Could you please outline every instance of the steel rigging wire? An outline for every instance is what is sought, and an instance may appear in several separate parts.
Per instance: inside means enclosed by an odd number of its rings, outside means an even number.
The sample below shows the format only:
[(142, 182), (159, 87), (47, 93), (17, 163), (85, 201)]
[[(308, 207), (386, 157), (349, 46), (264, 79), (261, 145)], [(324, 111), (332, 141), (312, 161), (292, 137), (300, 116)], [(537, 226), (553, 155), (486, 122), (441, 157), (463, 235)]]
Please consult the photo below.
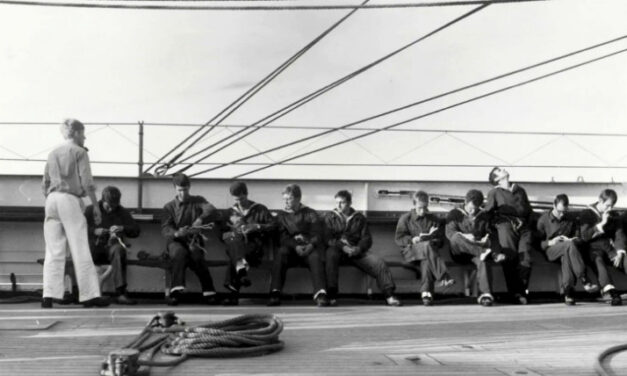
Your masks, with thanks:
[(251, 5), (247, 6), (241, 5), (208, 6), (166, 5), (161, 4), (149, 5), (140, 3), (150, 1), (140, 0), (134, 2), (138, 4), (123, 4), (128, 1), (121, 1), (117, 4), (108, 3), (86, 2), (65, 2), (43, 1), (13, 0), (0, 0), (0, 4), (9, 5), (34, 6), (57, 7), (84, 8), (127, 9), (160, 10), (168, 10), (243, 11), (323, 11), (351, 9), (372, 9), (370, 10), (385, 9), (421, 8), (430, 7), (443, 7), (477, 5), (519, 3), (548, 1), (550, 0), (471, 0), (449, 1), (439, 1), (427, 3), (396, 3), (365, 5)]
[[(527, 80), (496, 90), (447, 106), (438, 109), (385, 127), (382, 129), (378, 129), (331, 144), (276, 162), (271, 163), (264, 166), (235, 176), (234, 179), (249, 175), (283, 163), (309, 155), (368, 136), (381, 132), (382, 130), (392, 128), (436, 114), (446, 111), (450, 109), (488, 97), (522, 86), (565, 72), (596, 62), (627, 52), (627, 48), (608, 54), (573, 65)], [(189, 175), (195, 176), (202, 172)]]
[[(332, 127), (321, 132), (308, 136), (274, 147), (225, 163), (209, 169), (204, 170), (198, 173), (204, 173), (216, 170), (231, 165), (265, 154), (289, 147), (316, 138), (324, 136), (331, 133), (350, 128), (354, 130), (353, 126), (422, 104), (438, 99), (472, 88), (529, 70), (557, 61), (585, 52), (613, 43), (626, 39), (627, 34), (619, 37), (578, 50), (518, 69), (480, 81), (424, 99), (374, 115), (349, 123), (339, 127)], [(563, 135), (563, 133), (556, 134), (555, 132), (538, 132), (538, 134), (555, 135)], [(486, 132), (493, 133), (493, 131), (466, 131), (466, 133), (471, 133)], [(378, 128), (378, 130), (385, 131), (394, 130), (386, 128)], [(370, 131), (374, 129), (370, 128), (362, 128), (359, 130), (365, 130)], [(438, 130), (441, 132), (447, 132), (447, 130)], [(456, 132), (461, 133), (465, 132), (461, 130)], [(594, 134), (581, 134), (584, 135), (596, 135)], [(435, 130), (423, 130), (431, 132)], [(413, 131), (409, 129), (405, 131)], [(308, 129), (314, 129), (313, 127)]]
[[(330, 91), (366, 71), (424, 40), (430, 37), (481, 10), (486, 8), (489, 4), (485, 4), (469, 11), (411, 42), (341, 78), (309, 94), (254, 123), (249, 127), (253, 128), (247, 133), (241, 136), (221, 147), (199, 158), (194, 162), (200, 162), (221, 151), (233, 144), (258, 131), (264, 126), (269, 124), (277, 120), (316, 98)], [(183, 161), (189, 160), (190, 158), (203, 152), (234, 136), (247, 131), (247, 127), (240, 130), (220, 141), (210, 145), (202, 150), (193, 154)], [(190, 165), (176, 172), (183, 172), (190, 168)], [(261, 127), (254, 127), (260, 124)]]
[[(284, 62), (278, 67), (264, 78), (216, 115), (210, 120), (169, 151), (154, 164), (144, 171), (147, 172), (173, 152), (201, 131), (207, 126), (211, 125), (209, 129), (207, 130), (194, 141), (167, 163), (162, 170), (166, 171), (188, 150), (207, 135), (218, 125), (255, 95), (258, 92), (271, 82), (275, 78), (314, 46), (321, 40), (358, 10), (354, 9), (332, 25), (317, 37)], [(212, 124), (215, 120), (228, 111), (218, 122)], [(365, 4), (370, 0), (365, 0), (361, 5)], [(187, 157), (183, 162), (189, 159)]]

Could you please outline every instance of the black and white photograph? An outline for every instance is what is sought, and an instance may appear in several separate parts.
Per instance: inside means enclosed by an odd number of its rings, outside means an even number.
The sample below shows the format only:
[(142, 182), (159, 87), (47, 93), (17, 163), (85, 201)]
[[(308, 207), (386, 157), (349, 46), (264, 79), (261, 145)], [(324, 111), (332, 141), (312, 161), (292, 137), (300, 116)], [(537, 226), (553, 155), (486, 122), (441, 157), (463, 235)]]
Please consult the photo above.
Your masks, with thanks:
[(0, 0), (0, 376), (195, 376), (434, 375), (449, 376), (627, 376), (627, 0)]

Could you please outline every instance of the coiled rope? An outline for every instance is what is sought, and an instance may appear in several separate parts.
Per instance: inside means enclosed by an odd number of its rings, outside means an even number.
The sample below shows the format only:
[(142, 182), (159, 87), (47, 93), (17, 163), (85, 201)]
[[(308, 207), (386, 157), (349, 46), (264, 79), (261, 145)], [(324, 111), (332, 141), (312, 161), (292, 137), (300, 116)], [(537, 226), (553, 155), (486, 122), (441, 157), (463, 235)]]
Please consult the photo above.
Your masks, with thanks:
[(597, 373), (601, 376), (611, 376), (615, 375), (610, 368), (605, 365), (607, 358), (620, 352), (627, 351), (627, 344), (616, 345), (605, 350), (599, 354), (595, 362), (594, 367)]
[(283, 329), (283, 323), (277, 316), (265, 314), (249, 314), (222, 321), (212, 322), (193, 327), (187, 326), (177, 318), (173, 312), (168, 312), (159, 314), (152, 318), (140, 334), (123, 349), (134, 349), (140, 351), (140, 357), (138, 362), (139, 366), (176, 366), (191, 357), (214, 358), (220, 358), (264, 355), (283, 349), (284, 343), (278, 338)]

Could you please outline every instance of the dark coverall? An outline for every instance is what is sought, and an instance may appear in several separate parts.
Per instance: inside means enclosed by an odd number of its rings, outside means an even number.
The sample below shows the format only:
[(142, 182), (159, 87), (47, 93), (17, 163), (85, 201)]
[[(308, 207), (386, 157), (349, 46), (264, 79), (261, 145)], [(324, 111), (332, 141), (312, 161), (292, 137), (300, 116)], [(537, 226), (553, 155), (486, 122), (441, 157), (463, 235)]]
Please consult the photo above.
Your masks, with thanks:
[[(128, 211), (123, 206), (117, 206), (115, 210), (108, 212), (102, 207), (102, 201), (98, 201), (102, 215), (102, 222), (98, 225), (94, 224), (93, 205), (86, 207), (85, 214), (88, 226), (88, 231), (90, 248), (94, 264), (98, 265), (111, 264), (111, 276), (115, 288), (118, 293), (124, 293), (127, 285), (126, 271), (127, 267), (127, 252), (124, 246), (120, 242), (125, 244), (125, 238), (135, 238), (139, 236), (140, 232), (139, 226)], [(100, 236), (96, 236), (93, 231), (97, 228), (101, 228), (108, 229), (113, 226), (123, 226), (123, 232), (118, 234), (117, 237), (111, 237), (108, 232)]]
[(197, 276), (200, 282), (203, 293), (213, 293), (215, 290), (204, 252), (200, 247), (205, 246), (202, 237), (195, 235), (190, 235), (183, 237), (176, 237), (175, 234), (178, 229), (185, 226), (191, 226), (197, 218), (201, 218), (204, 224), (218, 220), (220, 216), (217, 210), (201, 196), (189, 196), (187, 201), (181, 202), (178, 197), (164, 205), (164, 213), (162, 221), (162, 234), (165, 238), (167, 243), (167, 251), (172, 263), (172, 290), (182, 290), (185, 286), (185, 271), (188, 266)]
[[(426, 292), (433, 293), (434, 289), (434, 282), (448, 277), (448, 271), (444, 261), (439, 255), (438, 250), (442, 247), (444, 238), (444, 227), (436, 216), (430, 213), (419, 218), (415, 210), (411, 211), (402, 215), (397, 224), (395, 235), (395, 242), (400, 247), (400, 251), (406, 262), (413, 263), (420, 263), (421, 273), (420, 292)], [(433, 226), (439, 227), (437, 231), (428, 237), (416, 244), (411, 243), (413, 238), (421, 233), (428, 233)]]
[[(597, 275), (598, 281), (601, 287), (604, 288), (609, 285), (613, 286), (613, 280), (607, 269), (606, 263), (612, 263), (612, 259), (617, 256), (617, 250), (625, 250), (627, 241), (623, 227), (623, 218), (616, 216), (611, 216), (606, 224), (603, 228), (603, 232), (599, 232), (596, 226), (602, 222), (602, 216), (598, 211), (595, 206), (591, 206), (580, 213), (580, 235), (584, 243), (584, 248), (587, 255), (586, 260)], [(621, 268), (627, 273), (627, 257), (623, 257)]]
[[(477, 268), (477, 280), (479, 287), (480, 294), (491, 294), (492, 290), (492, 275), (491, 268), (486, 263), (493, 259), (491, 257), (482, 262), (479, 256), (489, 248), (495, 253), (499, 252), (499, 246), (496, 235), (490, 226), (488, 215), (481, 211), (473, 217), (462, 208), (455, 208), (448, 213), (446, 221), (446, 236), (450, 243), (451, 255), (454, 261), (463, 264), (472, 262)], [(472, 234), (477, 241), (482, 239), (488, 234), (488, 241), (484, 244), (480, 244), (470, 241), (461, 234)]]
[[(546, 254), (548, 260), (553, 262), (560, 261), (562, 274), (562, 289), (566, 295), (572, 292), (578, 280), (586, 280), (586, 266), (582, 258), (581, 249), (583, 244), (580, 238), (578, 225), (574, 216), (569, 213), (564, 213), (560, 219), (556, 218), (550, 210), (542, 215), (538, 221), (537, 226), (538, 231), (542, 239), (541, 247)], [(552, 246), (548, 245), (549, 240), (561, 235), (571, 238), (575, 238), (574, 240), (558, 242)]]
[[(239, 260), (244, 259), (252, 266), (258, 265), (261, 261), (263, 256), (263, 248), (264, 244), (267, 240), (269, 233), (276, 229), (276, 224), (267, 207), (258, 203), (252, 202), (247, 210), (243, 210), (236, 205), (228, 209), (227, 218), (226, 217), (228, 227), (222, 236), (226, 246), (226, 251), (230, 261), (230, 265), (225, 276), (225, 287), (234, 292), (238, 292), (242, 286), (236, 272), (236, 265)], [(254, 229), (244, 235), (242, 231), (242, 226), (249, 226)]]
[[(324, 265), (322, 259), (323, 245), (323, 239), (322, 222), (314, 209), (301, 205), (299, 209), (295, 211), (281, 211), (277, 214), (276, 220), (280, 233), (280, 245), (276, 252), (271, 275), (271, 292), (276, 291), (280, 292), (283, 288), (288, 268), (297, 264), (305, 264), (310, 269), (314, 294), (325, 288), (325, 278)], [(311, 244), (315, 247), (309, 254), (302, 256), (296, 253), (295, 247), (307, 243)], [(301, 236), (304, 240), (298, 240)]]
[(517, 184), (513, 184), (511, 189), (504, 189), (500, 187), (496, 187), (489, 191), (484, 211), (489, 214), (491, 222), (496, 229), (501, 250), (506, 257), (505, 261), (501, 263), (503, 270), (507, 288), (510, 293), (525, 296), (531, 272), (531, 262), (530, 253), (532, 249), (532, 232), (530, 226), (532, 210), (525, 190)]
[[(386, 298), (392, 296), (395, 290), (395, 285), (390, 271), (383, 259), (368, 251), (372, 245), (372, 239), (365, 216), (351, 208), (351, 212), (346, 216), (337, 209), (324, 216), (325, 230), (325, 238), (327, 245), (325, 265), (326, 273), (327, 291), (330, 298), (336, 298), (339, 288), (339, 266), (342, 261), (351, 263), (367, 274), (375, 278), (378, 286)], [(350, 256), (342, 250), (343, 245), (358, 246), (358, 252)]]

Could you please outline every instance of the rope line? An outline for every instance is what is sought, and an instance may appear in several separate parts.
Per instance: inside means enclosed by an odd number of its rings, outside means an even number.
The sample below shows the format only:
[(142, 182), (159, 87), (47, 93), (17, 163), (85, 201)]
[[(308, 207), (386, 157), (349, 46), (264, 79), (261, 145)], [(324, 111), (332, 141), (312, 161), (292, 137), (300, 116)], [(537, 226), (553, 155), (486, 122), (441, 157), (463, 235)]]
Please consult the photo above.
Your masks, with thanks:
[[(527, 80), (496, 90), (444, 107), (385, 127), (386, 128), (392, 128), (436, 114), (488, 97), (519, 87), (562, 73), (618, 55), (627, 51), (627, 49), (624, 49), (592, 59), (561, 69)], [(355, 136), (349, 139), (338, 142), (295, 156), (288, 158), (267, 166), (255, 169), (245, 173), (237, 175), (235, 178), (240, 178), (271, 167), (280, 164), (325, 150), (343, 144), (352, 140), (361, 138), (381, 132), (378, 129), (361, 135)]]
[(151, 319), (137, 337), (120, 350), (113, 351), (103, 365), (103, 370), (115, 370), (124, 368), (136, 372), (139, 366), (151, 366), (166, 367), (175, 366), (192, 357), (215, 358), (222, 358), (248, 356), (259, 356), (278, 351), (284, 348), (284, 343), (278, 338), (283, 329), (283, 322), (277, 316), (265, 314), (246, 314), (222, 321), (210, 322), (197, 326), (188, 326), (179, 320), (173, 312), (160, 313)]
[[(265, 154), (278, 150), (341, 130), (348, 129), (357, 130), (353, 126), (372, 120), (422, 104), (454, 94), (472, 88), (523, 72), (591, 50), (626, 39), (627, 34), (619, 37), (578, 50), (543, 61), (480, 81), (424, 99), (371, 116), (349, 123), (339, 127), (332, 127), (322, 132), (295, 140), (263, 151), (264, 155)], [(567, 134), (562, 132), (539, 132), (527, 133), (512, 131), (488, 131), (470, 130), (466, 131), (460, 130), (442, 130), (451, 133), (499, 134), (526, 134), (549, 135), (562, 135)], [(251, 154), (221, 166), (203, 171), (201, 173), (209, 172), (232, 164), (236, 164), (245, 160), (259, 156), (261, 154)], [(600, 135), (592, 133), (580, 133), (575, 135), (587, 136)], [(391, 131), (395, 129), (383, 128), (374, 128), (378, 131)], [(423, 130), (413, 129), (414, 132), (433, 132), (433, 130)], [(626, 137), (627, 134), (614, 133), (612, 136)], [(373, 128), (360, 128), (360, 130), (372, 131)], [(408, 129), (399, 129), (396, 131), (411, 131)]]
[[(227, 147), (256, 132), (264, 126), (277, 120), (318, 97), (330, 91), (366, 71), (411, 47), (424, 40), (453, 25), (458, 22), (487, 7), (490, 4), (484, 4), (469, 11), (411, 42), (374, 61), (351, 73), (309, 94), (256, 122), (252, 125), (258, 125), (266, 120), (268, 121), (259, 128), (254, 128), (247, 133), (217, 149), (196, 160), (196, 162), (202, 161), (219, 152)], [(234, 135), (244, 132), (245, 128), (235, 133)], [(210, 146), (203, 150), (209, 150)]]
[(480, 5), (516, 3), (550, 1), (548, 0), (474, 0), (444, 1), (425, 3), (399, 3), (364, 5), (267, 5), (233, 6), (226, 5), (222, 6), (194, 6), (172, 5), (122, 4), (100, 3), (84, 3), (62, 2), (38, 1), (16, 0), (0, 0), (0, 4), (5, 5), (37, 6), (56, 7), (83, 8), (128, 9), (159, 10), (188, 10), (225, 11), (319, 11), (359, 9), (370, 10), (415, 8), (442, 7)]
[[(204, 128), (213, 122), (223, 114), (227, 112), (215, 125), (213, 125), (201, 135), (190, 145), (169, 162), (168, 166), (172, 166), (183, 154), (204, 137), (229, 116), (243, 105), (251, 98), (308, 51), (358, 10), (354, 9), (329, 27), (322, 33), (289, 58), (273, 71), (229, 105), (200, 128), (194, 132), (183, 141), (176, 146), (163, 157), (163, 159), (190, 139), (197, 134)], [(182, 162), (187, 161), (196, 154), (183, 159)], [(366, 4), (369, 0), (364, 0), (362, 4)], [(154, 165), (145, 170), (149, 171)]]

